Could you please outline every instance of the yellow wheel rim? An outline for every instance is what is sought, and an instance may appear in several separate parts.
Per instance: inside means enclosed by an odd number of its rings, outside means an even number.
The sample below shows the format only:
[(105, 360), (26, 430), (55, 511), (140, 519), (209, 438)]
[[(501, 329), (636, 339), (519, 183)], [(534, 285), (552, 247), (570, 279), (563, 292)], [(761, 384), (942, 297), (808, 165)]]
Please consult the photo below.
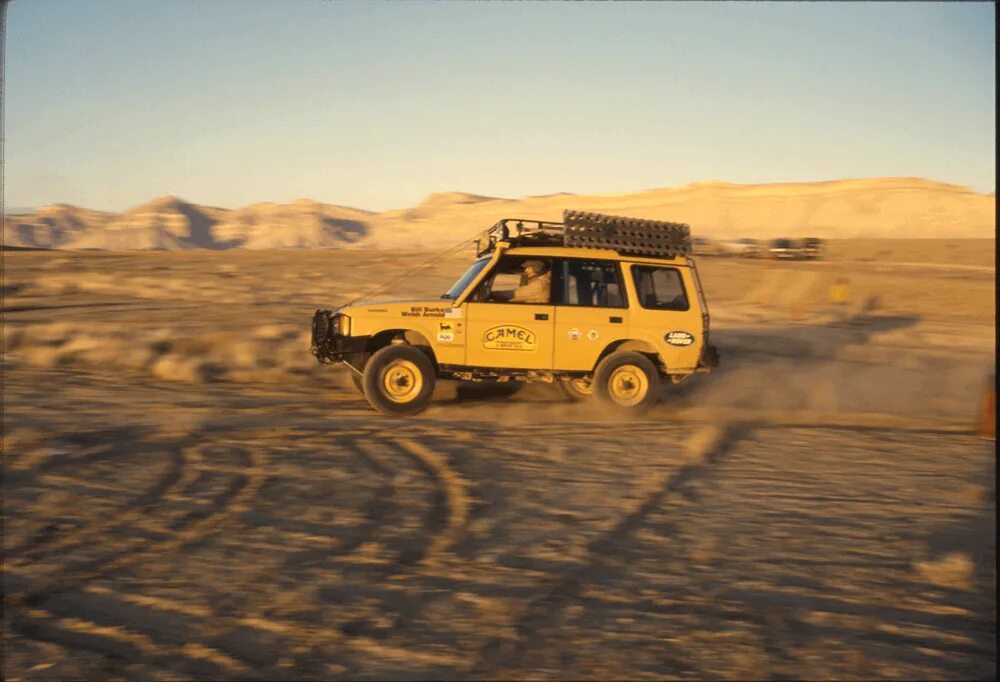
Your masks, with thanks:
[(649, 390), (649, 380), (640, 367), (633, 365), (624, 365), (615, 369), (612, 373), (609, 380), (609, 393), (613, 400), (621, 406), (633, 406), (642, 402)]
[(579, 378), (577, 379), (570, 379), (569, 383), (574, 390), (580, 394), (585, 395), (591, 395), (593, 392), (592, 384), (590, 379)]
[(418, 396), (423, 386), (423, 379), (421, 373), (414, 363), (408, 360), (396, 360), (389, 364), (382, 373), (382, 387), (387, 399), (397, 403), (408, 403)]

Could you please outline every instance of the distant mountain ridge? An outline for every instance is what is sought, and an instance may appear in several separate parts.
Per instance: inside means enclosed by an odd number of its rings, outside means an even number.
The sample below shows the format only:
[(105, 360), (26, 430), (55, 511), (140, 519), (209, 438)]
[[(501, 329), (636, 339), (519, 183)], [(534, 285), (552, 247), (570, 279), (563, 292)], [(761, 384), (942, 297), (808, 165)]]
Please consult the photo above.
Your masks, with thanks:
[(117, 214), (101, 212), (62, 204), (40, 208), (29, 214), (5, 216), (3, 232), (4, 245), (65, 249), (127, 250), (165, 250), (255, 248), (328, 248), (354, 244), (368, 236), (367, 218), (372, 214), (366, 211), (303, 200), (284, 205), (260, 203), (233, 210), (193, 204), (172, 196), (163, 196)]
[(436, 248), (461, 241), (506, 216), (559, 221), (565, 208), (690, 223), (694, 234), (711, 238), (750, 237), (762, 238), (816, 236), (826, 238), (989, 238), (995, 234), (995, 196), (973, 192), (965, 187), (918, 178), (870, 178), (801, 183), (738, 184), (707, 180), (682, 186), (608, 195), (579, 195), (560, 193), (509, 199), (458, 192), (433, 193), (416, 207), (377, 212), (301, 199), (288, 204), (258, 203), (233, 210), (199, 205), (171, 196), (160, 197), (117, 214), (62, 204), (41, 207), (29, 213), (5, 215), (2, 243), (7, 246), (67, 249), (136, 250), (322, 248)]

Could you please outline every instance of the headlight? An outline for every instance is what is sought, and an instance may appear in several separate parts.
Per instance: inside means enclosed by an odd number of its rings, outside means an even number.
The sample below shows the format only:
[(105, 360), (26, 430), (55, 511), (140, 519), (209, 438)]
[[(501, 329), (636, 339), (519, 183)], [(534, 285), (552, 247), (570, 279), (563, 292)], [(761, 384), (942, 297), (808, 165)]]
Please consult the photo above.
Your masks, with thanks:
[(350, 336), (351, 330), (351, 321), (349, 317), (342, 314), (335, 315), (333, 322), (333, 327), (334, 333), (340, 336)]

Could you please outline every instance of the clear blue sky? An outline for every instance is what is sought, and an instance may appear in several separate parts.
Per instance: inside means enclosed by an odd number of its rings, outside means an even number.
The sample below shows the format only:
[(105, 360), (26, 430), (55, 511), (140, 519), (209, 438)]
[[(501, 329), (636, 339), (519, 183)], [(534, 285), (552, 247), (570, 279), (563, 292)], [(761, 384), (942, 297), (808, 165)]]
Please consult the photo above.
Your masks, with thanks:
[(376, 210), (411, 206), (434, 191), (461, 191), (511, 197), (557, 192), (612, 193), (679, 185), (706, 179), (753, 183), (879, 176), (921, 176), (992, 193), (995, 182), (995, 24), (993, 4), (921, 3), (788, 3), (326, 2), (299, 0), (13, 0), (7, 15), (5, 104), (6, 204), (11, 207), (61, 202), (118, 210), (170, 192), (196, 202), (228, 207), (303, 197)]

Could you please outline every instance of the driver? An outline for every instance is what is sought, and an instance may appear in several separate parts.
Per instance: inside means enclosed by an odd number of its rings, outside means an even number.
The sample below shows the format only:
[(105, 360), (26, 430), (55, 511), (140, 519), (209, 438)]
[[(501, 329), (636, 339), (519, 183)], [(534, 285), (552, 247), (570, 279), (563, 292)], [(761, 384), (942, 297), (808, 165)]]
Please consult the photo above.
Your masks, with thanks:
[(526, 282), (514, 290), (509, 301), (514, 302), (537, 303), (550, 303), (551, 275), (548, 271), (547, 264), (541, 260), (528, 260), (523, 263), (521, 267), (527, 278)]

